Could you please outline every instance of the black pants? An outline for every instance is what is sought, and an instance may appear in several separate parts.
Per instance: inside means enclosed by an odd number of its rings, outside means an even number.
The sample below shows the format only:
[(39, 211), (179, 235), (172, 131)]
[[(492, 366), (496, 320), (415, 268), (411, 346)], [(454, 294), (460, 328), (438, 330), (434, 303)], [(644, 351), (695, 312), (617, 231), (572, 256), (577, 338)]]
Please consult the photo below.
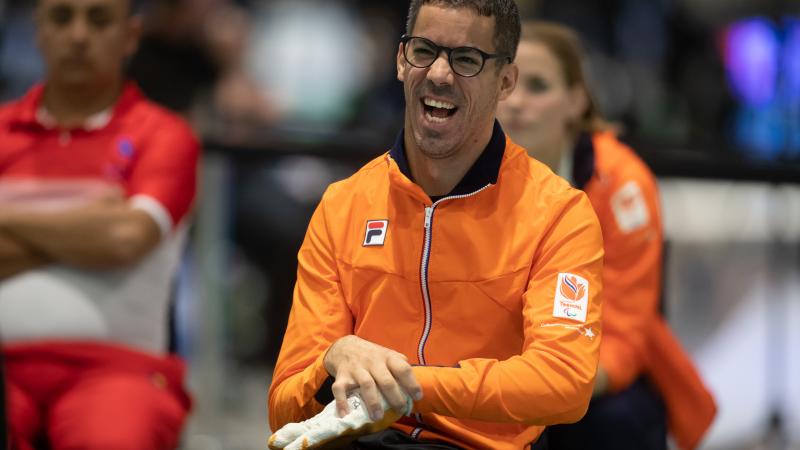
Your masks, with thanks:
[(400, 450), (461, 450), (460, 448), (445, 443), (433, 441), (422, 441), (415, 439), (408, 435), (396, 430), (388, 429), (384, 431), (360, 437), (349, 445), (346, 449), (353, 450), (377, 450), (381, 449)]
[(667, 450), (667, 432), (665, 406), (661, 397), (645, 379), (640, 379), (627, 389), (615, 394), (600, 397), (592, 401), (584, 418), (574, 424), (549, 426), (533, 446), (533, 450)]

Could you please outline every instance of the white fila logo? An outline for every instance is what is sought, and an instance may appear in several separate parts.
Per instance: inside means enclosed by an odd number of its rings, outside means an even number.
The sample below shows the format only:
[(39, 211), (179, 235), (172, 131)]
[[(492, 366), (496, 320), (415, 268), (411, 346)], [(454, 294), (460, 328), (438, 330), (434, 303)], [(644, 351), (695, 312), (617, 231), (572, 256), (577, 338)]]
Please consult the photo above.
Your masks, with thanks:
[(370, 220), (366, 222), (365, 236), (363, 246), (383, 246), (386, 237), (388, 226), (388, 220)]

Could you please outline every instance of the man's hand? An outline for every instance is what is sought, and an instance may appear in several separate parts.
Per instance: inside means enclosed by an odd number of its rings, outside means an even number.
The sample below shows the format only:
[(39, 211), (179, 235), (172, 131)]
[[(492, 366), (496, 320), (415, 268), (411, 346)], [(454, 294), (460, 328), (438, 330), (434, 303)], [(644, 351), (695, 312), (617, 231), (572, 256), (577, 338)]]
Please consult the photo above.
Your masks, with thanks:
[(324, 365), (329, 374), (336, 379), (331, 388), (335, 399), (335, 406), (339, 417), (345, 417), (349, 412), (347, 394), (357, 387), (373, 421), (378, 421), (383, 417), (384, 409), (381, 403), (382, 397), (396, 411), (405, 411), (408, 397), (418, 400), (422, 398), (422, 391), (413, 373), (405, 355), (352, 335), (341, 338), (332, 344), (324, 358)]
[(6, 279), (16, 275), (41, 266), (50, 262), (45, 256), (26, 246), (14, 239), (0, 232), (0, 282)]
[(330, 403), (317, 415), (303, 422), (297, 423), (289, 423), (276, 432), (269, 438), (268, 445), (271, 450), (281, 449), (286, 450), (295, 450), (319, 448), (323, 446), (343, 444), (359, 436), (378, 432), (385, 429), (401, 417), (411, 412), (413, 405), (411, 398), (404, 394), (405, 402), (403, 408), (399, 410), (389, 405), (383, 397), (379, 395), (382, 419), (377, 421), (372, 420), (364, 402), (358, 392), (353, 392), (346, 400), (349, 413), (341, 417), (336, 412), (336, 401)]

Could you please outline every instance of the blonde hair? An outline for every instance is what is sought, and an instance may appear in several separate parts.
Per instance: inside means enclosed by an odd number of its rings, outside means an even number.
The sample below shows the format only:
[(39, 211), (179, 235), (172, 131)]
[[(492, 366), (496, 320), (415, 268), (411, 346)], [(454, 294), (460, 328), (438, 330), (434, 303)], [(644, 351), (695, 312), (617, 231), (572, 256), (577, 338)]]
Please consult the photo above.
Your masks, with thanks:
[(578, 34), (568, 27), (557, 23), (544, 21), (527, 21), (522, 23), (521, 36), (521, 42), (534, 42), (544, 45), (556, 58), (560, 64), (564, 80), (569, 88), (579, 87), (584, 91), (587, 98), (587, 107), (579, 122), (573, 125), (574, 132), (593, 132), (609, 130), (618, 131), (618, 127), (604, 120), (588, 85), (583, 63), (585, 54)]

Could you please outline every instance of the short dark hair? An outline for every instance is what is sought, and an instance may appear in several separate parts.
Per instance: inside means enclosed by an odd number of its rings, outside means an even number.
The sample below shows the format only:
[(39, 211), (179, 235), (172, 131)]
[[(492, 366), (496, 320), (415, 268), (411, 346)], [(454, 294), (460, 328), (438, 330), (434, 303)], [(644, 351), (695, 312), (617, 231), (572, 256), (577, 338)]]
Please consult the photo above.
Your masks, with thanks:
[(495, 52), (509, 55), (511, 62), (515, 59), (521, 31), (521, 21), (518, 8), (514, 0), (411, 0), (406, 27), (406, 34), (411, 34), (421, 7), (426, 4), (453, 8), (470, 8), (482, 16), (495, 18), (494, 40)]

